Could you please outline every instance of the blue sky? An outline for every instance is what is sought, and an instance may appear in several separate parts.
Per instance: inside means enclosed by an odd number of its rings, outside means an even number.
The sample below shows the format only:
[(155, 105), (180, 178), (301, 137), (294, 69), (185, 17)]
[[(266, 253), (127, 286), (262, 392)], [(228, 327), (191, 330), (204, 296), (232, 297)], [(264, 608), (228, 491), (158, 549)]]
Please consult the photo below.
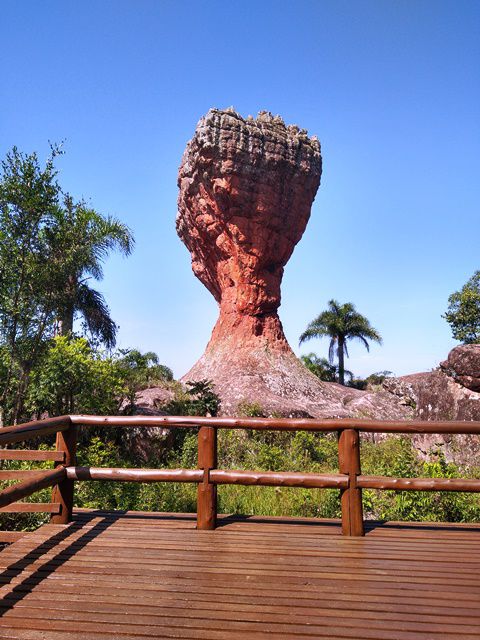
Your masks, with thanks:
[(3, 0), (0, 9), (2, 68), (0, 112), (0, 156), (14, 145), (47, 157), (49, 141), (65, 140), (66, 155), (59, 160), (62, 186), (78, 198), (84, 197), (103, 213), (116, 215), (132, 227), (138, 244), (131, 258), (112, 257), (108, 263), (100, 286), (120, 327), (120, 345), (156, 351), (178, 376), (184, 374), (202, 353), (217, 316), (216, 303), (190, 271), (190, 256), (175, 234), (176, 176), (182, 153), (200, 117), (211, 107), (234, 107), (245, 116), (266, 109), (320, 137), (325, 170), (307, 230), (285, 270), (280, 313), (288, 339), (297, 353), (311, 351), (326, 355), (327, 341), (313, 341), (298, 350), (298, 336), (331, 298), (354, 302), (384, 337), (384, 347), (352, 347), (347, 367), (362, 376), (386, 368), (399, 375), (435, 367), (455, 344), (442, 317), (450, 292), (459, 289), (479, 266), (480, 56), (480, 3), (470, 0), (285, 1), (201, 2), (146, 0), (51, 1)]

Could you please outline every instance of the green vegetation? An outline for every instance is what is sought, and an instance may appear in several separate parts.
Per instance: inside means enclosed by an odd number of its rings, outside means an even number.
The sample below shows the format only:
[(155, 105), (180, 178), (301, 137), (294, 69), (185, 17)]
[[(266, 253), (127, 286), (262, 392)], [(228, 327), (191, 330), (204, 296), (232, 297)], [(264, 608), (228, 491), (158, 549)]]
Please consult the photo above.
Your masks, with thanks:
[[(219, 434), (219, 468), (298, 471), (325, 473), (338, 472), (336, 436), (304, 432), (290, 433), (256, 432), (237, 430), (222, 430)], [(363, 490), (365, 518), (382, 520), (474, 522), (480, 520), (480, 495), (438, 492), (400, 492)], [(339, 491), (335, 490), (289, 488), (220, 486), (219, 491), (219, 511), (225, 513), (235, 513), (313, 517), (340, 517)], [(196, 508), (196, 489), (195, 485), (162, 483), (147, 484), (104, 482), (78, 482), (76, 486), (76, 506), (91, 508), (193, 512)], [(429, 462), (419, 460), (409, 438), (392, 437), (380, 442), (362, 441), (362, 469), (365, 474), (405, 477), (480, 477), (480, 468), (467, 470), (446, 462), (441, 452), (433, 453)], [(79, 448), (79, 464), (108, 467), (138, 467), (138, 462), (120, 449), (114, 441), (103, 441), (95, 435)], [(174, 468), (196, 466), (197, 437), (196, 431), (188, 433), (168, 451), (164, 451), (148, 462), (150, 466), (163, 466)], [(36, 514), (0, 514), (0, 528), (15, 525), (32, 529), (47, 518)], [(34, 501), (50, 501), (50, 489), (33, 496)], [(8, 462), (3, 468), (32, 468), (30, 463)]]
[(332, 365), (336, 354), (338, 358), (338, 383), (345, 385), (345, 374), (344, 357), (348, 356), (347, 341), (357, 339), (369, 350), (369, 340), (382, 344), (382, 340), (380, 335), (370, 324), (367, 318), (356, 311), (355, 306), (351, 303), (340, 304), (336, 299), (328, 302), (329, 307), (310, 323), (300, 337), (300, 344), (313, 338), (330, 337), (329, 354), (329, 361)]
[[(111, 317), (103, 296), (89, 285), (89, 278), (102, 279), (102, 263), (114, 249), (128, 255), (133, 247), (133, 238), (129, 229), (115, 218), (102, 216), (82, 201), (77, 202), (60, 188), (54, 163), (61, 151), (55, 146), (43, 167), (34, 153), (27, 156), (14, 147), (1, 164), (0, 189), (0, 425), (28, 420), (34, 398), (51, 409), (55, 403), (69, 407), (68, 389), (55, 389), (51, 379), (53, 370), (59, 368), (58, 359), (63, 357), (61, 351), (67, 349), (66, 343), (51, 344), (56, 336), (72, 337), (74, 317), (79, 314), (84, 320), (84, 330), (92, 345), (104, 344), (108, 348), (114, 347), (117, 328)], [(76, 386), (74, 378), (78, 377), (80, 352), (68, 382)], [(40, 363), (51, 368), (50, 372), (39, 374)], [(34, 379), (41, 385), (41, 389), (30, 390)], [(52, 394), (59, 392), (63, 397), (54, 401)], [(82, 344), (76, 350), (85, 352), (87, 345)], [(38, 405), (36, 413), (45, 408)]]
[[(49, 415), (73, 413), (112, 414), (133, 412), (137, 392), (161, 383), (174, 394), (165, 410), (174, 415), (217, 415), (220, 402), (209, 379), (191, 382), (184, 386), (174, 381), (172, 371), (152, 352), (142, 353), (134, 348), (114, 352), (117, 329), (102, 295), (90, 286), (90, 279), (101, 280), (103, 263), (113, 250), (128, 256), (134, 245), (131, 231), (117, 219), (103, 216), (82, 201), (77, 202), (60, 188), (54, 163), (61, 151), (55, 146), (43, 167), (35, 154), (25, 155), (14, 148), (2, 163), (0, 178), (0, 426)], [(219, 433), (219, 468), (232, 469), (284, 470), (328, 473), (337, 471), (337, 444), (334, 436), (309, 433), (267, 433), (233, 430)], [(381, 343), (380, 335), (350, 302), (343, 305), (332, 299), (327, 310), (310, 323), (299, 342), (326, 336), (330, 338), (329, 361), (312, 353), (302, 357), (304, 364), (322, 380), (345, 383), (362, 388), (379, 385), (390, 372), (374, 373), (365, 380), (354, 379), (344, 366), (348, 340), (357, 339), (369, 349), (369, 340)], [(219, 488), (219, 509), (224, 512), (331, 517), (339, 516), (339, 491), (283, 488), (226, 486)], [(195, 511), (196, 486), (185, 484), (146, 484), (77, 482), (76, 506), (93, 508), (171, 511)], [(480, 519), (478, 495), (364, 491), (365, 517), (380, 519), (470, 521)], [(409, 439), (392, 438), (378, 443), (363, 442), (363, 472), (378, 475), (455, 477), (466, 475), (466, 471), (446, 462), (440, 453), (429, 462), (418, 461)], [(112, 429), (82, 431), (79, 440), (78, 464), (105, 467), (135, 467), (141, 464), (118, 430)], [(480, 341), (480, 271), (458, 293), (452, 294), (447, 318), (457, 338), (471, 343)], [(196, 430), (176, 429), (168, 447), (150, 447), (148, 467), (190, 468), (196, 466), (197, 440)], [(49, 516), (0, 513), (0, 528), (34, 528)], [(260, 417), (266, 414), (259, 403), (240, 402), (237, 413), (246, 417)], [(1, 469), (49, 468), (52, 463), (0, 462)], [(50, 502), (49, 488), (32, 496), (31, 501)], [(81, 333), (73, 333), (75, 318), (83, 318)], [(54, 447), (51, 437), (45, 446)], [(479, 469), (470, 472), (480, 476)]]
[(159, 363), (158, 355), (150, 351), (144, 354), (135, 349), (120, 351), (121, 357), (118, 361), (118, 368), (123, 381), (127, 402), (128, 402), (125, 413), (131, 413), (134, 407), (136, 394), (141, 390), (151, 387), (155, 385), (173, 381), (173, 373), (171, 369)]
[(88, 280), (92, 278), (100, 281), (103, 277), (103, 262), (111, 251), (117, 250), (127, 256), (131, 253), (134, 243), (132, 234), (128, 227), (111, 216), (104, 217), (89, 207), (83, 202), (75, 203), (70, 195), (64, 195), (63, 206), (58, 207), (54, 225), (48, 231), (54, 259), (59, 268), (55, 285), (58, 290), (59, 331), (64, 336), (72, 333), (75, 316), (80, 315), (83, 319), (85, 328), (93, 337), (97, 337), (108, 348), (115, 347), (117, 327), (110, 315), (103, 296), (89, 285)]
[[(338, 382), (339, 378), (339, 366), (329, 362), (328, 358), (319, 357), (314, 353), (312, 352), (301, 356), (301, 360), (310, 371), (320, 379), (327, 382)], [(354, 375), (351, 371), (344, 369), (344, 376), (348, 377), (350, 382), (353, 379)]]
[[(320, 357), (313, 352), (301, 356), (302, 363), (315, 375), (321, 380), (328, 382), (338, 382), (339, 378), (339, 369), (338, 365), (330, 363), (326, 358)], [(393, 375), (393, 372), (387, 370), (373, 373), (365, 378), (360, 378), (355, 376), (351, 370), (344, 369), (344, 375), (348, 380), (346, 385), (361, 390), (380, 388), (385, 379)]]
[(115, 361), (93, 350), (86, 338), (73, 338), (69, 336), (58, 336), (53, 338), (31, 372), (26, 395), (25, 407), (36, 419), (46, 412), (50, 415), (59, 415), (81, 413), (113, 414), (118, 412), (118, 405), (125, 392), (125, 379), (121, 376), (122, 371)]
[(467, 344), (480, 343), (480, 271), (476, 271), (473, 275), (462, 288), (461, 290), (451, 294), (448, 299), (449, 305), (447, 312), (443, 316), (451, 326), (453, 338)]
[(186, 381), (186, 390), (182, 388), (178, 389), (173, 400), (165, 406), (165, 410), (172, 415), (216, 416), (220, 406), (220, 398), (214, 391), (212, 382), (208, 380), (201, 380), (196, 382), (190, 381)]

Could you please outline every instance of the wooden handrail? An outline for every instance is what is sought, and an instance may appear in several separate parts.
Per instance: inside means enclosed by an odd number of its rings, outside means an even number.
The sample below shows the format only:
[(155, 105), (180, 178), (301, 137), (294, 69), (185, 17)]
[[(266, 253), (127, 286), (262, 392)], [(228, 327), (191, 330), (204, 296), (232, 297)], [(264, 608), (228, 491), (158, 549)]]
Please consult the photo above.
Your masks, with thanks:
[[(57, 432), (57, 453), (53, 458), (57, 465), (54, 471), (35, 473), (33, 478), (0, 492), (0, 508), (43, 487), (55, 485), (52, 500), (57, 506), (51, 509), (53, 523), (68, 523), (72, 516), (74, 481), (107, 480), (137, 482), (191, 482), (197, 484), (197, 529), (212, 529), (216, 527), (217, 504), (217, 484), (322, 488), (336, 488), (341, 490), (342, 530), (345, 535), (360, 536), (364, 533), (362, 506), (362, 489), (425, 491), (457, 491), (480, 492), (480, 479), (444, 478), (397, 478), (362, 475), (360, 461), (360, 433), (387, 433), (480, 434), (480, 422), (442, 421), (380, 421), (364, 419), (324, 419), (230, 418), (184, 416), (91, 416), (71, 415), (0, 429), (0, 444), (8, 444)], [(76, 428), (90, 426), (198, 428), (198, 469), (111, 469), (75, 466)], [(232, 470), (217, 469), (217, 429), (336, 432), (338, 436), (339, 474)], [(27, 454), (33, 459), (33, 452)]]
[(233, 484), (249, 486), (265, 486), (319, 488), (347, 488), (349, 483), (348, 475), (338, 474), (324, 474), (293, 472), (280, 472), (237, 470), (221, 470), (215, 469), (209, 470), (207, 475), (204, 469), (149, 469), (125, 468), (73, 467), (66, 467), (67, 479), (82, 481), (97, 481), (102, 480), (126, 482), (173, 482), (202, 483), (207, 476), (207, 482), (217, 485), (222, 484)]
[(266, 486), (289, 487), (314, 488), (335, 488), (339, 489), (348, 487), (349, 479), (347, 475), (339, 474), (319, 474), (313, 473), (291, 472), (252, 471), (236, 470), (229, 471), (221, 470), (211, 470), (209, 473), (210, 482), (216, 484), (232, 484), (248, 486)]
[(359, 475), (357, 478), (357, 486), (361, 488), (384, 490), (419, 491), (443, 491), (466, 492), (480, 492), (480, 479), (446, 478), (431, 478), (427, 477), (417, 478), (399, 478), (383, 476), (367, 476)]
[(352, 428), (362, 432), (375, 433), (387, 433), (476, 434), (480, 435), (480, 421), (408, 421), (378, 420), (347, 418), (336, 419), (288, 418), (237, 418), (215, 417), (175, 416), (104, 416), (72, 415), (68, 417), (74, 425), (85, 426), (152, 427), (177, 428), (190, 428), (207, 426), (224, 429), (299, 431), (335, 432), (344, 429)]
[(71, 480), (84, 481), (90, 480), (95, 481), (103, 480), (125, 482), (139, 482), (143, 483), (152, 482), (181, 482), (194, 483), (203, 481), (204, 475), (203, 470), (198, 469), (147, 469), (125, 468), (113, 468), (79, 467), (74, 466), (70, 467), (66, 467), (67, 478)]
[(70, 428), (72, 421), (70, 416), (59, 416), (61, 417), (50, 418), (43, 420), (33, 421), (13, 426), (0, 428), (0, 445), (4, 445), (11, 444), (27, 440), (31, 438), (36, 438), (64, 431)]
[(4, 507), (14, 502), (31, 495), (40, 490), (55, 485), (66, 477), (66, 471), (64, 467), (60, 467), (55, 469), (36, 473), (31, 478), (24, 481), (8, 487), (0, 492), (0, 507)]

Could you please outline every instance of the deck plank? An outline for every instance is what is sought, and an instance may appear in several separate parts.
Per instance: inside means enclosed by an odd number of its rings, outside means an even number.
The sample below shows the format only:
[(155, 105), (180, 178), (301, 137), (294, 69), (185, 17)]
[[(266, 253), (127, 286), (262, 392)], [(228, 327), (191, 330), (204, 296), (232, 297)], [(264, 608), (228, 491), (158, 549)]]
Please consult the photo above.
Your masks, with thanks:
[(399, 640), (480, 639), (480, 525), (367, 523), (365, 538), (343, 538), (339, 522), (306, 519), (222, 516), (216, 531), (196, 531), (194, 514), (168, 514), (77, 510), (71, 525), (47, 525), (18, 539), (0, 552), (0, 638), (55, 640), (155, 638), (264, 639)]

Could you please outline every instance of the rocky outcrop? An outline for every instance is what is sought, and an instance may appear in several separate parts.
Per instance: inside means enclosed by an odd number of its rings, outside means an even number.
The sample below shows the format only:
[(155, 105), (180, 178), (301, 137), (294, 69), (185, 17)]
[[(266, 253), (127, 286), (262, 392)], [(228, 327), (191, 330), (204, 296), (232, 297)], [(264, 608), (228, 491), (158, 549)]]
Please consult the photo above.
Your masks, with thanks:
[(451, 350), (446, 361), (440, 364), (441, 369), (458, 383), (464, 387), (476, 392), (480, 392), (480, 344), (471, 344), (469, 345), (461, 345)]
[(407, 375), (399, 378), (392, 378), (385, 381), (383, 387), (399, 398), (403, 404), (413, 406), (415, 418), (425, 420), (480, 420), (480, 393), (472, 391), (458, 383), (440, 368), (431, 372), (427, 372)]
[(188, 142), (179, 171), (178, 182), (179, 187), (177, 231), (192, 255), (192, 270), (219, 303), (219, 317), (203, 356), (184, 377), (183, 381), (207, 379), (212, 380), (221, 399), (223, 414), (235, 415), (240, 402), (253, 402), (261, 404), (266, 413), (322, 417), (361, 415), (380, 417), (404, 417), (410, 411), (388, 394), (370, 394), (321, 381), (308, 371), (295, 355), (287, 342), (277, 311), (281, 300), (280, 287), (284, 268), (306, 227), (314, 198), (320, 183), (322, 163), (319, 141), (294, 125), (286, 125), (280, 117), (262, 111), (257, 118), (244, 119), (232, 109), (222, 110), (211, 109), (199, 122), (193, 138)]
[[(123, 429), (117, 435), (117, 440), (124, 452), (133, 460), (137, 460), (146, 463), (153, 458), (158, 459), (173, 443), (173, 430), (162, 427), (134, 427)], [(145, 389), (136, 393), (134, 405), (126, 403), (120, 408), (121, 412), (127, 415), (137, 415), (158, 416), (169, 415), (163, 408), (173, 399), (174, 393), (171, 388), (159, 386)]]
[(163, 408), (174, 399), (175, 394), (172, 388), (165, 386), (155, 386), (138, 391), (135, 395), (135, 403), (133, 406), (126, 402), (120, 407), (120, 411), (127, 415), (167, 415)]
[[(408, 375), (398, 378), (387, 378), (382, 387), (401, 401), (404, 405), (413, 407), (415, 418), (423, 420), (463, 420), (467, 421), (480, 420), (480, 393), (477, 381), (480, 371), (480, 345), (465, 345), (454, 348), (449, 354), (447, 360), (441, 363), (440, 368), (433, 371)], [(478, 437), (466, 435), (459, 436), (425, 435), (418, 435), (413, 438), (416, 448), (425, 455), (439, 446), (444, 452), (447, 459), (463, 465), (480, 465), (480, 443)]]

